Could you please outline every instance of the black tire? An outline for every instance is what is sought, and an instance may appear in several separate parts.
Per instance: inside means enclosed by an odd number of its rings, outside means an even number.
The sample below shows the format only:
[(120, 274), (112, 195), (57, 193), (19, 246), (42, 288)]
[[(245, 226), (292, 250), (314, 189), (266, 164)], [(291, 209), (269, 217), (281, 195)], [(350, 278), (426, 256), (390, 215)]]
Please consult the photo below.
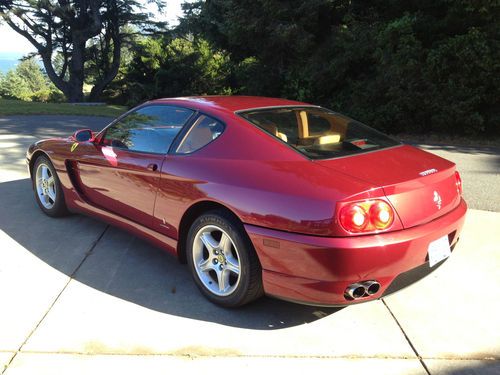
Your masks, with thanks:
[[(251, 242), (242, 225), (239, 221), (230, 214), (223, 210), (213, 210), (199, 216), (193, 223), (189, 231), (187, 238), (186, 255), (188, 266), (194, 281), (199, 289), (205, 297), (213, 303), (225, 307), (238, 307), (246, 304), (262, 296), (263, 295), (262, 278), (262, 269), (256, 253)], [(239, 270), (239, 276), (232, 275), (233, 279), (237, 277), (237, 282), (234, 283), (234, 290), (228, 295), (218, 295), (209, 289), (203, 281), (195, 264), (195, 253), (199, 254), (199, 251), (194, 250), (196, 237), (203, 228), (211, 228), (216, 227), (221, 229), (228, 235), (231, 240), (231, 249), (230, 253), (237, 255)], [(215, 271), (211, 270), (202, 274), (206, 277), (211, 275), (213, 282), (217, 282)], [(208, 255), (208, 249), (203, 243), (203, 253)], [(200, 248), (200, 241), (197, 248)], [(216, 229), (213, 233), (217, 234)], [(219, 285), (213, 287), (217, 288)]]
[[(60, 181), (53, 165), (46, 156), (39, 156), (35, 161), (32, 172), (32, 182), (35, 199), (41, 210), (47, 215), (53, 217), (60, 217), (68, 215), (69, 213), (65, 204), (64, 193), (61, 186)], [(38, 192), (37, 183), (37, 171), (42, 166), (46, 166), (50, 174), (54, 181), (53, 186), (55, 193), (55, 199), (49, 208), (42, 202)]]

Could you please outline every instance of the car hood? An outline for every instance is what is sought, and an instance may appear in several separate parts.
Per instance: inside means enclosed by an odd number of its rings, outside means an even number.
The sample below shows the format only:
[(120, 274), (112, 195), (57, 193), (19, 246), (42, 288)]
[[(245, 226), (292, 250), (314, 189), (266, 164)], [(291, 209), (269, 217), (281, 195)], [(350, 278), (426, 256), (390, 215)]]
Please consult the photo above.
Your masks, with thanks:
[(459, 204), (460, 196), (457, 190), (455, 175), (455, 164), (445, 159), (411, 146), (402, 145), (396, 147), (342, 158), (317, 161), (318, 164), (326, 168), (340, 172), (373, 184), (383, 189), (386, 196), (396, 210), (404, 227), (407, 228), (428, 222), (449, 212)]

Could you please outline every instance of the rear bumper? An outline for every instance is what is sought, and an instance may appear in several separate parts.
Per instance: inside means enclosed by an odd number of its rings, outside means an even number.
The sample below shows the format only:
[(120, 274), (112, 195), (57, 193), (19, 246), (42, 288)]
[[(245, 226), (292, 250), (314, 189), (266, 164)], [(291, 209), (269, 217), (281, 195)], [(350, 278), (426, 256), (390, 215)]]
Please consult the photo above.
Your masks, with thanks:
[[(321, 237), (290, 233), (249, 225), (244, 225), (258, 254), (263, 270), (263, 281), (266, 294), (285, 299), (307, 304), (340, 306), (377, 299), (406, 286), (433, 271), (439, 265), (429, 268), (427, 261), (427, 251), (429, 243), (448, 234), (450, 244), (453, 248), (458, 239), (464, 222), (467, 206), (463, 198), (459, 205), (451, 212), (429, 223), (404, 230), (374, 235), (351, 237)], [(352, 302), (344, 297), (344, 291), (350, 284), (366, 280), (377, 280), (382, 286), (376, 294)]]

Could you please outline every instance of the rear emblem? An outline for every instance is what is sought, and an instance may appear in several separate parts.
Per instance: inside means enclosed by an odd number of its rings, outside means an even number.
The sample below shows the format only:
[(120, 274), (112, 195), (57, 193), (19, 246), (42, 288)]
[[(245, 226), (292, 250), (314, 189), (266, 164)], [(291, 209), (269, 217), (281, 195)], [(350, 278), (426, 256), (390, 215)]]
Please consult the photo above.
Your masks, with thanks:
[(436, 205), (438, 209), (441, 209), (442, 201), (441, 197), (437, 191), (434, 191), (434, 196), (433, 200)]

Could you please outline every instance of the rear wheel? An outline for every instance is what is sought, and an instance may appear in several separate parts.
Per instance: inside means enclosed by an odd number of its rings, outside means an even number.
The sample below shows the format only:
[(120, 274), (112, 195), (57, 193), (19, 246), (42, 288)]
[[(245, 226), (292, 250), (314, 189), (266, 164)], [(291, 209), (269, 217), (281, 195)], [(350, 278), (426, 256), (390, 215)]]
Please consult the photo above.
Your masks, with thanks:
[(223, 210), (215, 210), (202, 215), (191, 225), (187, 241), (187, 261), (194, 280), (201, 292), (212, 302), (225, 307), (237, 307), (250, 302), (263, 295), (262, 282), (262, 271), (256, 253), (241, 224)]
[(53, 217), (63, 216), (68, 214), (61, 185), (54, 167), (48, 158), (44, 156), (41, 156), (36, 159), (33, 169), (33, 187), (36, 201), (44, 213)]

